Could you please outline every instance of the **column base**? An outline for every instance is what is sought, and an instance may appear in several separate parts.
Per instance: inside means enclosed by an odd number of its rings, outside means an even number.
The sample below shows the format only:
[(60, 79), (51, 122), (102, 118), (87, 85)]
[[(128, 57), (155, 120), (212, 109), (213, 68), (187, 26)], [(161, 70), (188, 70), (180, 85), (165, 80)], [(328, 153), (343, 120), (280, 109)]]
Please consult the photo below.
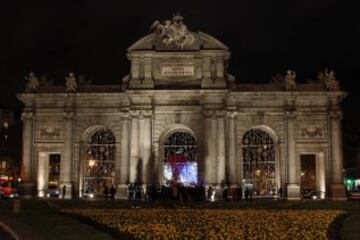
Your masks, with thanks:
[(34, 197), (35, 195), (35, 184), (32, 182), (24, 182), (20, 184), (19, 188), (19, 192), (20, 196), (26, 199), (29, 199)]
[(118, 184), (116, 190), (116, 199), (128, 199), (128, 186), (125, 184)]
[(330, 184), (328, 188), (329, 191), (328, 192), (329, 199), (335, 201), (345, 201), (347, 200), (346, 191), (345, 185), (341, 183), (333, 183), (335, 184)]
[(301, 199), (300, 192), (300, 186), (301, 185), (297, 184), (291, 183), (293, 184), (288, 184), (287, 187), (287, 200), (299, 200)]
[[(61, 183), (60, 186), (60, 190), (59, 188), (60, 193), (59, 194), (59, 198), (64, 199), (72, 199), (72, 193), (74, 192), (73, 185), (72, 183)], [(65, 185), (65, 190), (64, 188)]]

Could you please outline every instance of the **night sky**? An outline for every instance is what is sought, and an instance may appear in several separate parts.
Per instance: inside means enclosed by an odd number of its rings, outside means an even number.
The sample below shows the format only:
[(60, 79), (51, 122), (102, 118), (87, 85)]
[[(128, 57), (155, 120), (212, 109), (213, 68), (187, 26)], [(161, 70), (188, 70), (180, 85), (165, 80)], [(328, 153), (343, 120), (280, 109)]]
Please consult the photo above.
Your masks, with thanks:
[(356, 6), (357, 1), (346, 0), (332, 1), (328, 0), (306, 1), (256, 1), (252, 0), (230, 1), (133, 1), (107, 0), (35, 1), (25, 1), (2, 1), (0, 9), (0, 25), (1, 29), (0, 48), (0, 103), (8, 108), (19, 110), (22, 105), (15, 99), (15, 94), (24, 90), (25, 83), (24, 76), (32, 69), (37, 75), (46, 74), (58, 84), (63, 84), (66, 72), (71, 71), (94, 79), (94, 84), (118, 84), (129, 71), (129, 64), (125, 56), (127, 47), (140, 38), (150, 32), (149, 27), (155, 20), (163, 20), (171, 17), (173, 13), (179, 12), (185, 17), (184, 21), (190, 30), (205, 32), (217, 38), (228, 46), (232, 54), (229, 71), (236, 77), (238, 83), (267, 83), (273, 74), (284, 73), (289, 67), (297, 72), (297, 82), (306, 82), (307, 78), (316, 79), (318, 71), (327, 67), (334, 70), (342, 88), (350, 94), (343, 102), (344, 116), (344, 147), (356, 148), (356, 138), (359, 138), (360, 126), (360, 77), (360, 8)]

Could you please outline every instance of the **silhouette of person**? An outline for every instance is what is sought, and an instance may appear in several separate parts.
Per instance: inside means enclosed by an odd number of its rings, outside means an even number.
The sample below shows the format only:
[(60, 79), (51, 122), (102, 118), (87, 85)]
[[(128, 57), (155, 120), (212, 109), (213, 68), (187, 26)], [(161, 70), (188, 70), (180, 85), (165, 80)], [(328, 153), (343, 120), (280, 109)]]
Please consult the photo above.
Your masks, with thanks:
[(63, 185), (62, 190), (62, 199), (65, 199), (66, 191), (66, 185)]

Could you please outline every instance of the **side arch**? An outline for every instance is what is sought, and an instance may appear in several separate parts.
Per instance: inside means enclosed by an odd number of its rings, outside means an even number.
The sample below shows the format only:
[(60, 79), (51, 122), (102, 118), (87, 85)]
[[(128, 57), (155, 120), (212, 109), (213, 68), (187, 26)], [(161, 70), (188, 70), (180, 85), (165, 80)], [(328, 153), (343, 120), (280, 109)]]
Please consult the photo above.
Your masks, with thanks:
[(272, 140), (274, 147), (274, 152), (275, 178), (275, 182), (276, 190), (278, 190), (281, 186), (281, 179), (282, 179), (280, 175), (281, 171), (280, 171), (282, 167), (286, 167), (284, 166), (280, 166), (280, 158), (281, 160), (280, 151), (280, 141), (277, 133), (270, 127), (266, 125), (255, 125), (248, 128), (246, 129), (239, 138), (241, 142), (240, 145), (240, 153), (241, 151), (240, 157), (240, 161), (238, 161), (238, 166), (240, 170), (239, 173), (241, 177), (240, 178), (241, 181), (244, 186), (245, 181), (244, 174), (244, 148), (245, 146), (243, 142), (244, 138), (251, 130), (255, 130), (258, 129), (264, 132), (269, 135)]
[(80, 145), (78, 169), (79, 197), (99, 195), (103, 194), (103, 189), (99, 188), (113, 185), (116, 186), (115, 178), (116, 172), (117, 157), (118, 147), (117, 139), (114, 131), (101, 124), (96, 124), (88, 127), (82, 132), (80, 140)]

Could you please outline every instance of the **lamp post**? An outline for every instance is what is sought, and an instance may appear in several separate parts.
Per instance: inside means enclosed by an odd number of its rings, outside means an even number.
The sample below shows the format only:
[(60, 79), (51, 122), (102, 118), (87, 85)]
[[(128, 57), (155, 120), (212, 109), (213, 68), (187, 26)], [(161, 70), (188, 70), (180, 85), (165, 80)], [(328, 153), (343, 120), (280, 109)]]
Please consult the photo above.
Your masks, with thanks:
[(259, 169), (258, 168), (255, 172), (255, 173), (257, 177), (257, 190), (258, 188), (257, 192), (258, 190), (258, 195), (260, 195), (260, 184), (259, 177), (261, 174), (261, 170)]
[(95, 167), (95, 160), (91, 159), (90, 159), (88, 163), (88, 165), (90, 168), (90, 175), (89, 173), (90, 179), (90, 188), (89, 197), (92, 198), (94, 197), (93, 188), (93, 178), (92, 169), (94, 165)]

